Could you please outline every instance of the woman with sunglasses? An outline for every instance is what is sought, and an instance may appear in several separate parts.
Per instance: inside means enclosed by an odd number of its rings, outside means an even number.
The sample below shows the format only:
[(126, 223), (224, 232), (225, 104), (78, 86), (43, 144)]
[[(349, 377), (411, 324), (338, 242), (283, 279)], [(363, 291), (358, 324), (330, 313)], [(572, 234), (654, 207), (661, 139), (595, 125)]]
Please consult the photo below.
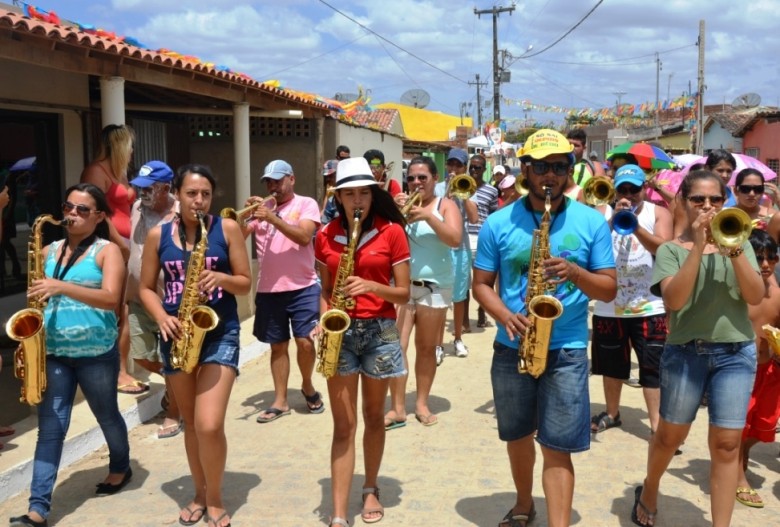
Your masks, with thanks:
[[(336, 374), (327, 380), (334, 426), (331, 454), (333, 516), (329, 525), (347, 527), (348, 501), (355, 463), (355, 438), (358, 414), (358, 384), (361, 383), (362, 413), (365, 423), (363, 446), (365, 478), (362, 490), (363, 506), (360, 516), (365, 523), (376, 523), (384, 517), (384, 509), (380, 503), (377, 480), (385, 443), (384, 406), (390, 379), (406, 374), (396, 321), (395, 305), (409, 300), (409, 247), (403, 227), (404, 219), (390, 195), (380, 189), (365, 158), (350, 158), (339, 162), (335, 187), (335, 198), (339, 221), (333, 221), (317, 233), (315, 245), (317, 264), (322, 282), (321, 313), (327, 312), (339, 271), (340, 261), (354, 231), (355, 210), (362, 209), (357, 245), (353, 255), (354, 271), (346, 280), (342, 293), (355, 300), (355, 308), (347, 311), (352, 323), (343, 336)], [(317, 337), (321, 331), (319, 324), (312, 335)]]
[[(180, 204), (180, 214), (174, 221), (154, 228), (150, 231), (144, 246), (139, 294), (145, 309), (158, 323), (162, 340), (160, 347), (164, 373), (168, 376), (184, 422), (185, 448), (195, 491), (194, 497), (180, 512), (178, 523), (192, 526), (205, 518), (209, 527), (225, 527), (230, 525), (230, 519), (223, 505), (221, 490), (227, 452), (224, 424), (229, 395), (238, 372), (239, 340), (239, 324), (236, 296), (248, 294), (251, 286), (249, 262), (242, 231), (235, 221), (208, 214), (216, 185), (215, 179), (208, 167), (191, 163), (180, 168), (173, 182), (174, 193)], [(182, 298), (188, 263), (195, 246), (200, 240), (202, 230), (197, 214), (205, 214), (208, 244), (205, 269), (200, 274), (198, 288), (219, 319), (217, 326), (206, 334), (200, 350), (198, 366), (189, 374), (171, 367), (171, 349), (174, 341), (182, 337), (182, 327), (177, 316)], [(157, 282), (162, 268), (164, 279), (164, 299), (157, 295)]]
[(765, 190), (765, 182), (764, 177), (759, 170), (751, 168), (745, 168), (738, 173), (735, 180), (735, 187), (736, 207), (741, 209), (747, 213), (750, 217), (754, 228), (766, 231), (776, 211), (772, 208), (762, 204), (762, 200)]
[(669, 332), (661, 361), (661, 387), (660, 420), (650, 445), (646, 477), (643, 484), (637, 487), (631, 516), (634, 523), (641, 526), (655, 525), (660, 481), (676, 450), (686, 438), (703, 396), (708, 394), (711, 507), (713, 527), (725, 527), (730, 525), (737, 485), (740, 441), (756, 370), (756, 353), (755, 336), (748, 313), (748, 305), (760, 304), (765, 291), (752, 246), (747, 240), (737, 248), (721, 248), (712, 241), (710, 222), (725, 202), (726, 186), (722, 179), (707, 169), (687, 175), (680, 190), (687, 221), (684, 231), (676, 238), (662, 245), (657, 251), (651, 291), (662, 298), (669, 314)]
[(62, 209), (64, 217), (71, 222), (66, 228), (66, 238), (42, 248), (45, 278), (34, 281), (26, 295), (47, 302), (44, 314), (46, 345), (47, 386), (38, 409), (39, 432), (33, 462), (33, 473), (28, 513), (11, 519), (11, 526), (46, 526), (64, 442), (69, 426), (76, 390), (80, 388), (104, 435), (109, 451), (109, 474), (96, 490), (97, 495), (114, 494), (126, 486), (132, 477), (126, 424), (118, 408), (115, 385), (118, 367), (116, 306), (124, 286), (124, 265), (119, 247), (107, 240), (106, 218), (111, 214), (105, 195), (94, 185), (81, 183), (68, 188)]
[[(452, 265), (451, 249), (459, 246), (463, 232), (463, 220), (456, 203), (448, 198), (434, 196), (434, 189), (438, 173), (436, 165), (431, 158), (419, 156), (411, 160), (407, 170), (407, 180), (410, 192), (419, 191), (422, 199), (420, 206), (412, 206), (407, 218), (407, 230), (411, 255), (410, 266), (411, 285), (409, 302), (399, 306), (397, 323), (401, 336), (401, 343), (405, 365), (409, 364), (407, 353), (411, 331), (415, 328), (415, 347), (416, 353), (415, 370), (417, 393), (415, 408), (415, 417), (424, 427), (437, 424), (437, 417), (429, 407), (429, 397), (436, 371), (436, 346), (441, 342), (441, 329), (451, 302), (454, 276)], [(388, 429), (405, 426), (406, 421), (405, 392), (408, 375), (391, 379), (390, 384), (392, 407), (385, 417)]]

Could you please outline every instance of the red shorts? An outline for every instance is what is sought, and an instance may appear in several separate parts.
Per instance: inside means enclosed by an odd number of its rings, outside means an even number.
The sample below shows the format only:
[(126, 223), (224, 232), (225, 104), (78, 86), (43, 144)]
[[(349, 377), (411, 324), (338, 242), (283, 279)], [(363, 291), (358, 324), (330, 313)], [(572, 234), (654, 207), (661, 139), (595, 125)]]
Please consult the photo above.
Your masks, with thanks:
[(748, 408), (745, 427), (743, 433), (743, 438), (754, 438), (762, 442), (774, 442), (776, 426), (780, 417), (780, 366), (773, 359), (767, 363), (758, 365), (754, 386)]

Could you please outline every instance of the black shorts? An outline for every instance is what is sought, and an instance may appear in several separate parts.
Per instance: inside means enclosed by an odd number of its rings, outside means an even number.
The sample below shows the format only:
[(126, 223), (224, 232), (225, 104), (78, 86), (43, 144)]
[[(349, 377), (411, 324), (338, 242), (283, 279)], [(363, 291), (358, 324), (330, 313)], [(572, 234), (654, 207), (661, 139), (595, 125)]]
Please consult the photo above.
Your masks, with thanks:
[(631, 347), (636, 351), (640, 374), (640, 385), (647, 388), (656, 388), (660, 387), (659, 376), (659, 365), (667, 334), (666, 314), (643, 317), (620, 318), (592, 315), (592, 373), (618, 379), (628, 379), (630, 374), (631, 360)]

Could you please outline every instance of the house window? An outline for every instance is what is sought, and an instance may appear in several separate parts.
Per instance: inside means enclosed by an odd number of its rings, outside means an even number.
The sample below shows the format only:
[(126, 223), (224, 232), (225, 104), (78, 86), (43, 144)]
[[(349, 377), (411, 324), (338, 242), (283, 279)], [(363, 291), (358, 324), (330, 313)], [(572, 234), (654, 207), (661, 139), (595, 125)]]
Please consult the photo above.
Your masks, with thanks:
[(780, 173), (780, 159), (768, 159), (766, 163), (769, 168), (776, 173)]
[(746, 148), (744, 153), (748, 156), (758, 159), (759, 155), (759, 148), (755, 147), (750, 147), (752, 148)]

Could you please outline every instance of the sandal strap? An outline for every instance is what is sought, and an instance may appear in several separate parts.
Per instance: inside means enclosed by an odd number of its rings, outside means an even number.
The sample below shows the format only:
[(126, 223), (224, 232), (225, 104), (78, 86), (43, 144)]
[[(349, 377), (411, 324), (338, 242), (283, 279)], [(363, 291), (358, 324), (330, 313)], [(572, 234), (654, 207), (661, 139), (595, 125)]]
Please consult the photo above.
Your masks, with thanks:
[(344, 527), (349, 527), (349, 522), (346, 520), (342, 518), (338, 517), (333, 517), (330, 522), (329, 526), (331, 527), (334, 525), (340, 525)]
[(376, 498), (379, 499), (379, 488), (377, 487), (364, 487), (362, 490), (362, 494), (365, 499), (365, 496), (371, 494), (375, 495)]

